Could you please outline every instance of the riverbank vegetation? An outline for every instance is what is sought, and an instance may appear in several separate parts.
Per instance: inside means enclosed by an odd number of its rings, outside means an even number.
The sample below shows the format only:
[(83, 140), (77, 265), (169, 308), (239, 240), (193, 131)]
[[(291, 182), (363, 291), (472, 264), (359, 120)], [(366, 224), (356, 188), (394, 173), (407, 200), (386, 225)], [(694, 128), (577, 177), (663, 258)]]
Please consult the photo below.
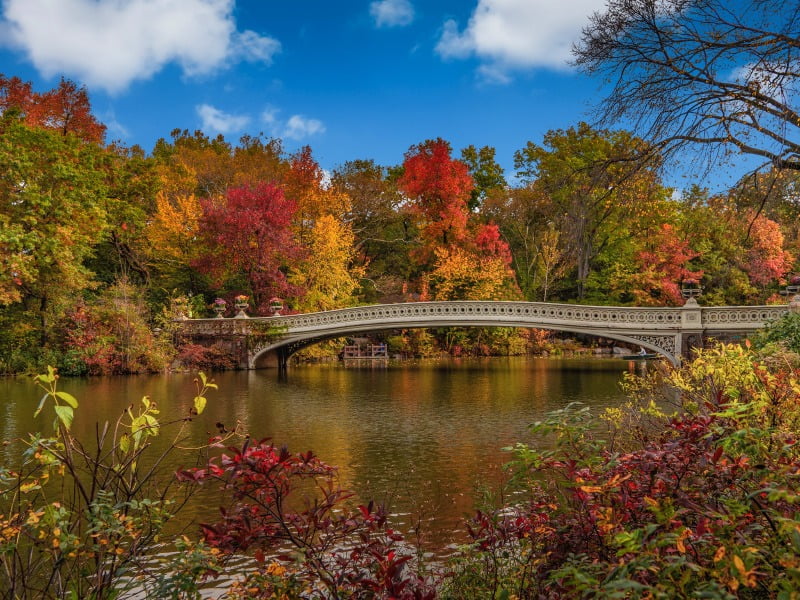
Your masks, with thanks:
[[(187, 429), (202, 426), (203, 412), (214, 384), (201, 375), (186, 415), (173, 423), (160, 422), (157, 406), (147, 397), (124, 413), (116, 424), (98, 424), (96, 440), (77, 440), (70, 431), (79, 400), (60, 390), (54, 370), (37, 378), (45, 393), (37, 410), (53, 421), (53, 434), (30, 434), (19, 463), (0, 469), (0, 576), (15, 598), (112, 598), (131, 592), (162, 598), (200, 598), (203, 588), (225, 598), (503, 598), (624, 597), (795, 598), (800, 584), (800, 456), (796, 437), (800, 420), (800, 357), (793, 350), (797, 335), (778, 343), (770, 340), (771, 331), (795, 330), (799, 316), (793, 313), (774, 325), (753, 346), (719, 345), (699, 352), (685, 366), (626, 377), (627, 403), (596, 416), (574, 404), (531, 426), (531, 443), (521, 441), (509, 449), (509, 493), (497, 504), (485, 504), (465, 525), (471, 539), (446, 559), (434, 559), (412, 541), (417, 537), (395, 529), (385, 509), (338, 486), (335, 469), (310, 452), (294, 453), (252, 432), (230, 430), (222, 423), (202, 447), (185, 444)], [(220, 519), (176, 531), (169, 525), (198, 485), (219, 489)], [(174, 437), (168, 451), (184, 453), (187, 467), (174, 474), (158, 467), (164, 456), (152, 456), (151, 440), (160, 434)]]
[[(797, 173), (786, 169), (761, 172), (724, 193), (712, 195), (696, 183), (678, 191), (663, 185), (659, 149), (626, 131), (596, 128), (582, 122), (529, 142), (514, 155), (515, 172), (505, 173), (490, 146), (456, 149), (443, 139), (424, 140), (408, 149), (401, 164), (383, 166), (363, 156), (324, 172), (308, 146), (289, 154), (279, 139), (245, 136), (235, 142), (177, 129), (149, 150), (106, 142), (105, 128), (92, 113), (87, 91), (64, 79), (54, 90), (37, 92), (19, 78), (0, 76), (0, 372), (40, 371), (51, 363), (64, 374), (124, 373), (162, 370), (176, 364), (214, 366), (214, 356), (181, 344), (172, 324), (176, 316), (211, 317), (221, 305), (223, 317), (234, 315), (235, 296), (246, 295), (250, 314), (270, 314), (270, 300), (280, 298), (287, 311), (304, 312), (379, 302), (488, 299), (655, 306), (680, 304), (679, 283), (686, 278), (701, 280), (706, 304), (772, 303), (800, 256), (800, 205), (796, 202)], [(484, 329), (389, 333), (395, 353), (484, 355), (523, 353), (542, 346), (538, 334)]]

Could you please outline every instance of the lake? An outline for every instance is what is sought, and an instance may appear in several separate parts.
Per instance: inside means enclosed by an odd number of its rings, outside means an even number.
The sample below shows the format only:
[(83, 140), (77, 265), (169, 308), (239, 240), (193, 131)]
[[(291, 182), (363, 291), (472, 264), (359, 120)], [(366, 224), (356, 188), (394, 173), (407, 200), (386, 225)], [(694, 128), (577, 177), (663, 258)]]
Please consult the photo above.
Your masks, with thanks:
[[(346, 367), (339, 363), (293, 366), (284, 381), (272, 370), (230, 372), (213, 374), (220, 390), (209, 392), (207, 410), (191, 424), (191, 436), (183, 445), (200, 444), (216, 431), (215, 423), (221, 422), (230, 428), (238, 422), (255, 439), (267, 437), (293, 451), (313, 450), (322, 460), (338, 467), (342, 486), (354, 491), (361, 501), (372, 499), (388, 504), (397, 528), (407, 531), (419, 522), (427, 544), (441, 550), (449, 543), (463, 541), (463, 518), (472, 513), (477, 500), (500, 489), (502, 466), (510, 457), (500, 449), (521, 440), (532, 443), (527, 426), (573, 401), (583, 401), (597, 413), (624, 400), (618, 384), (630, 364), (614, 359), (491, 358), (434, 360)], [(96, 421), (113, 421), (131, 404), (148, 395), (160, 406), (162, 422), (188, 414), (195, 391), (192, 373), (168, 375), (61, 379), (59, 388), (74, 394), (80, 402), (73, 428), (80, 439), (92, 440)], [(31, 417), (42, 394), (28, 378), (0, 379), (0, 432), (7, 443), (0, 450), (3, 465), (17, 465), (21, 445), (12, 441), (31, 431), (51, 431), (51, 416)], [(197, 494), (181, 517), (186, 522), (216, 518), (219, 492), (211, 486)], [(192, 465), (186, 454), (168, 464), (170, 470)], [(165, 429), (154, 444), (165, 445), (169, 440)]]

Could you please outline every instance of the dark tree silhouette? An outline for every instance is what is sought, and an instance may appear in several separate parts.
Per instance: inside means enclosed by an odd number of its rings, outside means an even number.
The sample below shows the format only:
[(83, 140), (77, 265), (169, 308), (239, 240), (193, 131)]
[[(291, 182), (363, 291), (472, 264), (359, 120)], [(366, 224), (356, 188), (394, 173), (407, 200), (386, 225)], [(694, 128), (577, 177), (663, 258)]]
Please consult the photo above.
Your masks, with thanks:
[(588, 74), (601, 75), (612, 90), (600, 106), (603, 124), (622, 120), (667, 155), (690, 146), (700, 147), (709, 167), (729, 153), (759, 156), (765, 161), (755, 170), (770, 168), (781, 170), (800, 170), (800, 115), (798, 109), (798, 86), (800, 82), (800, 3), (766, 0), (609, 0), (606, 11), (595, 13), (574, 48), (575, 64)]

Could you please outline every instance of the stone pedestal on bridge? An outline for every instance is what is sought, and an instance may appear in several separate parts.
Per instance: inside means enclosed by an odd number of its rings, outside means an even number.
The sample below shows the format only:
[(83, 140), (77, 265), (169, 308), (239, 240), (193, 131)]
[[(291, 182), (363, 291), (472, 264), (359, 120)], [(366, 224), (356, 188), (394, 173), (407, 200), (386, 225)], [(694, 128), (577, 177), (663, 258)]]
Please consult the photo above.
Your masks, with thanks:
[(703, 347), (704, 343), (702, 316), (702, 308), (698, 303), (695, 298), (689, 298), (681, 309), (681, 329), (676, 341), (676, 355), (682, 359), (689, 359), (695, 349)]

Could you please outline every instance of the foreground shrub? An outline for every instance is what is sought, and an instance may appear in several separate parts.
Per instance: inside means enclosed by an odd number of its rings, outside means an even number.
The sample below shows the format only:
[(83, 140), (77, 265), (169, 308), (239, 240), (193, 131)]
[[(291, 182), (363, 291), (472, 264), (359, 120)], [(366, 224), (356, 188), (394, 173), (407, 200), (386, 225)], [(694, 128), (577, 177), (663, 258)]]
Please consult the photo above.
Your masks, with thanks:
[[(176, 544), (181, 560), (165, 557), (161, 540), (167, 523), (172, 519), (192, 492), (189, 487), (177, 492), (172, 474), (159, 467), (169, 454), (180, 450), (186, 426), (205, 408), (207, 390), (216, 387), (201, 374), (190, 415), (171, 423), (159, 422), (157, 405), (147, 397), (124, 412), (115, 424), (97, 424), (95, 442), (89, 445), (74, 437), (71, 428), (79, 401), (57, 387), (58, 376), (52, 368), (36, 379), (45, 392), (37, 411), (53, 417), (53, 435), (34, 433), (21, 442), (26, 447), (20, 464), (14, 468), (0, 467), (0, 591), (5, 599), (114, 599), (133, 591), (134, 596), (149, 593), (158, 597), (199, 598), (199, 581), (218, 570), (213, 554), (201, 545), (179, 537)], [(175, 437), (160, 453), (154, 452), (150, 442), (157, 436), (171, 431)]]
[[(800, 389), (796, 371), (771, 372), (757, 363), (750, 351), (731, 345), (700, 353), (693, 363), (667, 377), (670, 384), (681, 391), (682, 406), (657, 435), (642, 436), (643, 446), (619, 454), (594, 436), (598, 426), (586, 409), (572, 406), (531, 427), (534, 435), (552, 437), (552, 450), (537, 450), (521, 443), (513, 449), (515, 472), (528, 494), (525, 501), (489, 514), (479, 513), (470, 525), (474, 543), (455, 567), (456, 575), (444, 590), (444, 597), (499, 597), (513, 594), (520, 598), (617, 598), (630, 597), (671, 598), (800, 597), (800, 459), (795, 438), (800, 410)], [(488, 575), (476, 578), (476, 569)]]
[[(240, 448), (233, 448), (203, 468), (178, 472), (179, 479), (190, 482), (218, 481), (231, 495), (219, 523), (202, 525), (204, 542), (228, 556), (249, 552), (259, 566), (231, 588), (233, 598), (266, 598), (299, 597), (301, 590), (304, 597), (426, 599), (436, 597), (433, 583), (410, 568), (415, 551), (404, 544), (402, 535), (390, 528), (385, 511), (371, 504), (353, 507), (348, 504), (352, 494), (335, 485), (335, 470), (310, 453), (294, 454), (263, 440), (252, 444), (248, 441)], [(267, 560), (270, 555), (278, 559)]]

